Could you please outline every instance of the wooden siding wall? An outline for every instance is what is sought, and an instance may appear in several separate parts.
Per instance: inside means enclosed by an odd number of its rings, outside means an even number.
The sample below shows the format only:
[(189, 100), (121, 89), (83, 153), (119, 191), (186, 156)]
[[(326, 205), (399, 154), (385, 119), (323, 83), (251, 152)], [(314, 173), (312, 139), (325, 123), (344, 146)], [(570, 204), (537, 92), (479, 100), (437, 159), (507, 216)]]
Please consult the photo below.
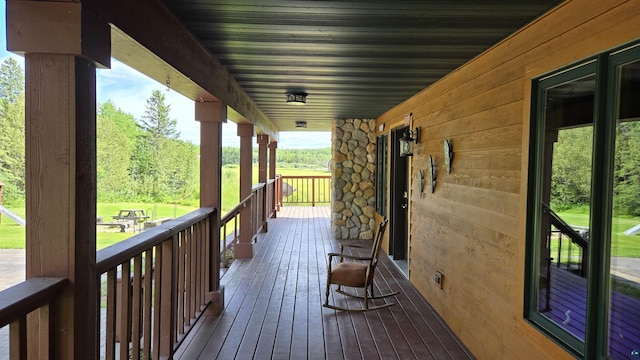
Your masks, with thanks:
[[(640, 38), (640, 0), (626, 1), (573, 0), (567, 1), (432, 86), (382, 115), (376, 124), (385, 123), (384, 133), (402, 124), (404, 114), (413, 113), (413, 127), (421, 127), (420, 138), (411, 161), (411, 213), (410, 279), (479, 359), (571, 358), (567, 353), (523, 320), (526, 198), (531, 79), (545, 73)], [(427, 170), (430, 153), (436, 159), (438, 167), (437, 186), (433, 194), (425, 187), (424, 198), (419, 197), (418, 170)], [(445, 138), (453, 140), (454, 157), (452, 174), (445, 174), (442, 142)], [(444, 289), (440, 290), (433, 278), (437, 270), (444, 273)]]

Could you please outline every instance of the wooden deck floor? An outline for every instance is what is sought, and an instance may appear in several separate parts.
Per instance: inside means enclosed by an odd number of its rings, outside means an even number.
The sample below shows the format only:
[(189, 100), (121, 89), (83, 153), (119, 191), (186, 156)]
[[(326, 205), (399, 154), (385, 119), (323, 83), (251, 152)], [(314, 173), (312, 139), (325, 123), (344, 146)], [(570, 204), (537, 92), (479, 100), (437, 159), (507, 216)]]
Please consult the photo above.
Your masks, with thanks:
[[(587, 289), (587, 279), (574, 274), (568, 271), (552, 266), (551, 271), (552, 283), (551, 281), (550, 311), (542, 313), (548, 318), (580, 339), (584, 339)], [(627, 359), (632, 350), (637, 349), (640, 342), (640, 301), (615, 291), (611, 293), (610, 304), (609, 341), (609, 354), (612, 359)], [(544, 304), (544, 291), (541, 291), (540, 304)]]
[[(431, 307), (385, 255), (379, 263), (375, 280), (379, 290), (386, 291), (390, 289), (400, 291), (397, 297), (387, 301), (396, 301), (397, 305), (380, 310), (363, 313), (339, 312), (322, 307), (326, 283), (326, 254), (337, 249), (337, 244), (330, 231), (330, 209), (326, 207), (284, 207), (275, 219), (270, 220), (268, 233), (259, 236), (254, 259), (236, 260), (220, 280), (225, 287), (225, 312), (219, 317), (202, 317), (178, 350), (176, 357), (180, 359), (380, 359), (474, 359), (472, 355)], [(332, 300), (345, 305), (347, 300), (341, 294)], [(349, 299), (349, 307), (361, 305)]]

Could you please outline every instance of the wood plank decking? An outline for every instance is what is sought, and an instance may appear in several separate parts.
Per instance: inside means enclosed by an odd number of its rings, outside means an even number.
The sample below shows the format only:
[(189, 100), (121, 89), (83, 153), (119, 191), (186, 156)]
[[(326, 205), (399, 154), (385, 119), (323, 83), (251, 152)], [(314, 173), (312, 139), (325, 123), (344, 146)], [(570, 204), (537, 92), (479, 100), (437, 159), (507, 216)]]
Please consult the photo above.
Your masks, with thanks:
[[(398, 290), (401, 294), (386, 300), (398, 302), (395, 306), (365, 313), (340, 312), (322, 307), (325, 291), (327, 253), (338, 249), (330, 229), (330, 209), (326, 207), (283, 207), (276, 219), (270, 219), (269, 232), (259, 236), (254, 257), (250, 259), (236, 260), (220, 280), (225, 287), (225, 311), (220, 317), (203, 316), (180, 347), (175, 357), (181, 359), (405, 359), (474, 359), (472, 355), (431, 307), (386, 256), (382, 256), (376, 274), (376, 285), (380, 291)], [(360, 303), (335, 293), (333, 301), (359, 308)]]
[[(542, 313), (548, 318), (580, 339), (584, 339), (585, 327), (587, 279), (574, 274), (568, 271), (558, 268), (554, 264), (551, 268), (551, 282), (550, 311)], [(615, 291), (611, 295), (610, 302), (609, 345), (609, 353), (613, 359), (627, 359), (633, 349), (637, 349), (640, 344), (640, 301)], [(539, 303), (544, 305), (544, 291), (540, 291)]]

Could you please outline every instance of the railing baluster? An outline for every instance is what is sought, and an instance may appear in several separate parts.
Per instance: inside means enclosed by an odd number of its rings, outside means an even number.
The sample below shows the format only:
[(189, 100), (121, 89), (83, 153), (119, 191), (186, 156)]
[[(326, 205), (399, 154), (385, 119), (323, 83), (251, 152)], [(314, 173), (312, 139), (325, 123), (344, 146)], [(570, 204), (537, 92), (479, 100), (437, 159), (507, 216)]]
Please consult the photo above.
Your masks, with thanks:
[(315, 206), (315, 178), (313, 178), (311, 179), (312, 187), (311, 193), (312, 199), (312, 206)]
[(129, 346), (128, 347), (129, 339), (129, 327), (131, 319), (130, 316), (130, 306), (129, 302), (130, 296), (130, 262), (127, 261), (121, 265), (121, 279), (119, 288), (120, 290), (120, 296), (116, 301), (120, 303), (119, 328), (116, 335), (119, 335), (119, 340), (117, 336), (116, 341), (120, 341), (120, 359), (124, 359), (128, 358)]
[(140, 254), (134, 258), (133, 269), (133, 286), (132, 284), (133, 296), (132, 305), (131, 340), (132, 344), (131, 349), (131, 359), (136, 360), (140, 358), (140, 329), (141, 315), (142, 285), (141, 283), (142, 279), (142, 258)]
[(160, 280), (160, 286), (157, 290), (160, 294), (160, 312), (164, 315), (160, 318), (159, 349), (159, 355), (166, 358), (172, 354), (175, 341), (174, 331), (175, 327), (175, 298), (173, 297), (175, 286), (175, 273), (177, 238), (177, 234), (171, 238), (163, 242), (158, 248), (162, 248), (161, 255), (162, 260), (159, 268), (161, 273), (159, 278)]
[(161, 281), (163, 261), (162, 251), (163, 249), (161, 245), (153, 247), (155, 248), (154, 267), (154, 276), (153, 309), (153, 328), (152, 332), (153, 340), (151, 352), (154, 359), (158, 360), (160, 356), (160, 302), (162, 287), (162, 281)]
[(115, 267), (107, 272), (107, 292), (106, 327), (106, 359), (115, 359), (116, 327), (116, 293), (117, 285), (116, 278), (117, 276)]
[(185, 297), (185, 283), (186, 279), (185, 262), (185, 244), (186, 230), (180, 233), (180, 242), (178, 260), (178, 316), (177, 323), (183, 325), (180, 329), (179, 334), (184, 334), (184, 327), (189, 326), (188, 316), (186, 316)]
[(10, 352), (10, 359), (27, 359), (27, 338), (26, 334), (27, 322), (27, 318), (26, 314), (20, 316), (10, 324), (10, 336), (9, 334), (10, 342), (9, 346)]
[(143, 323), (143, 359), (151, 359), (152, 329), (152, 301), (153, 287), (152, 287), (154, 275), (153, 266), (154, 262), (153, 253), (153, 249), (145, 250), (145, 266), (144, 289), (145, 287), (144, 298)]

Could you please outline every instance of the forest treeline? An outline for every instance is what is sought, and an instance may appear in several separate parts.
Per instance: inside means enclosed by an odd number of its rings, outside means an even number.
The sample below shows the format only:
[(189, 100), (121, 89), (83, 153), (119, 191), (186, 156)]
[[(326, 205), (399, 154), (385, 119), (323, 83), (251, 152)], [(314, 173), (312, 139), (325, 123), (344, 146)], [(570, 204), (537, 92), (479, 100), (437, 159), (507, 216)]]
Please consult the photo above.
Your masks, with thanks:
[[(588, 206), (591, 198), (593, 131), (593, 126), (586, 126), (577, 128), (561, 130), (558, 134), (558, 140), (554, 145), (551, 195), (553, 209), (562, 210)], [(617, 215), (625, 215), (640, 216), (640, 121), (627, 121), (617, 124), (613, 181), (614, 209)]]
[[(155, 89), (146, 100), (146, 111), (140, 120), (123, 111), (112, 101), (99, 104), (97, 116), (97, 157), (98, 201), (109, 202), (129, 201), (183, 203), (197, 203), (199, 196), (199, 147), (180, 139), (175, 120), (169, 117), (170, 105), (165, 102), (164, 92)], [(15, 59), (7, 58), (0, 65), (0, 182), (4, 183), (4, 202), (24, 200), (25, 182), (24, 71)], [(554, 146), (552, 193), (552, 207), (561, 210), (589, 205), (591, 195), (592, 126), (560, 131), (558, 142)], [(623, 215), (640, 216), (640, 121), (630, 121), (619, 124), (616, 136), (616, 161), (614, 175), (615, 208)], [(277, 149), (277, 168), (328, 169), (331, 153), (329, 147), (322, 149)], [(236, 185), (240, 152), (238, 148), (224, 147), (222, 151), (223, 177), (223, 192), (226, 178), (230, 188)], [(258, 148), (254, 143), (253, 158), (257, 163)]]
[[(180, 139), (176, 120), (170, 117), (171, 104), (167, 104), (163, 90), (154, 90), (146, 100), (144, 115), (139, 119), (119, 109), (112, 100), (98, 105), (97, 118), (97, 190), (98, 202), (119, 202), (123, 201), (197, 204), (199, 197), (199, 146)], [(6, 58), (0, 66), (0, 182), (4, 183), (4, 202), (18, 202), (25, 198), (25, 172), (24, 71), (14, 58)], [(330, 147), (325, 149), (277, 149), (278, 167), (326, 169), (331, 158)], [(222, 151), (223, 177), (228, 178), (239, 163), (239, 148), (224, 147)], [(253, 159), (257, 163), (258, 151), (254, 144)]]

